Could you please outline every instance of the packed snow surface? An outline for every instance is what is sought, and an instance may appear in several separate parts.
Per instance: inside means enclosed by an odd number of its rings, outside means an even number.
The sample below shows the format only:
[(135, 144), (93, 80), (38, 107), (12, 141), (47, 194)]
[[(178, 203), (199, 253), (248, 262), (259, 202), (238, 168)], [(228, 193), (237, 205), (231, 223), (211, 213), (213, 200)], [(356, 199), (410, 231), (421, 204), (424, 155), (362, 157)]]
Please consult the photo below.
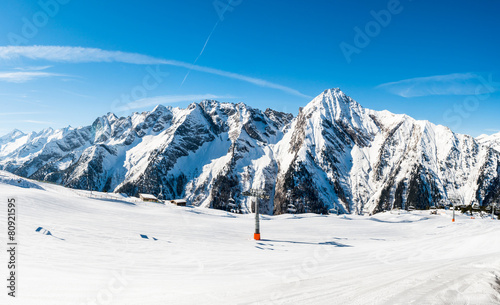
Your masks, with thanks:
[[(252, 240), (255, 216), (231, 214), (217, 210), (140, 202), (117, 194), (107, 195), (114, 200), (103, 199), (105, 194), (93, 193), (102, 199), (85, 198), (88, 193), (45, 183), (29, 182), (42, 187), (18, 187), (7, 178), (0, 180), (0, 191), (3, 207), (0, 212), (2, 245), (6, 246), (6, 206), (8, 195), (17, 198), (18, 216), (18, 293), (15, 299), (7, 297), (5, 286), (0, 298), (0, 304), (66, 305), (95, 304), (145, 305), (164, 304), (500, 304), (500, 256), (499, 221), (486, 218), (457, 215), (457, 221), (452, 224), (450, 211), (441, 210), (437, 216), (426, 211), (381, 213), (373, 216), (304, 214), (300, 215), (263, 216), (261, 220), (262, 241)], [(6, 279), (7, 253), (1, 250), (2, 278)]]

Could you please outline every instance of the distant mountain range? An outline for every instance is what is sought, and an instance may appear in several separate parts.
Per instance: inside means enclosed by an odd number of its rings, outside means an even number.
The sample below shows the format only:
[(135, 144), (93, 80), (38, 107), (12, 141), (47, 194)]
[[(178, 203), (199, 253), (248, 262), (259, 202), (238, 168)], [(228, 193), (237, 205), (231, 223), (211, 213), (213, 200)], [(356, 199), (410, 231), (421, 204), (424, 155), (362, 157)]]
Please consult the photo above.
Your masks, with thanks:
[(243, 196), (242, 192), (251, 188), (264, 190), (271, 195), (269, 200), (260, 200), (260, 210), (268, 214), (280, 214), (292, 211), (322, 213), (337, 211), (344, 213), (374, 213), (394, 208), (408, 208), (425, 209), (435, 205), (460, 204), (478, 204), (484, 206), (500, 200), (500, 135), (474, 137), (454, 133), (447, 127), (435, 125), (427, 121), (418, 121), (408, 116), (366, 109), (338, 89), (326, 90), (299, 111), (298, 117), (269, 109), (262, 111), (243, 104), (221, 103), (209, 100), (191, 104), (186, 109), (158, 106), (150, 112), (135, 113), (128, 117), (118, 117), (111, 113), (96, 119), (92, 125), (78, 128), (51, 129), (25, 134), (16, 130), (0, 138), (0, 168), (25, 177), (53, 182), (74, 188), (126, 193), (130, 195), (142, 193), (162, 194), (164, 198), (185, 198), (193, 205), (245, 213), (252, 211), (254, 199)]

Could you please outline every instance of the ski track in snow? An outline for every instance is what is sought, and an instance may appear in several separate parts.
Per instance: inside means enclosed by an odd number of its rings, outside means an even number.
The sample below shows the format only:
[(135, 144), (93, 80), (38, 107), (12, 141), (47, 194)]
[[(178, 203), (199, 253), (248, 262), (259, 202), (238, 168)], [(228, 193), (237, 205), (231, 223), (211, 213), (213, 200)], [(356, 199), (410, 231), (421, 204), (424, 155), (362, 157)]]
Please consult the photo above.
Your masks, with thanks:
[[(0, 304), (68, 305), (95, 304), (152, 304), (455, 304), (500, 304), (500, 288), (495, 282), (500, 275), (500, 241), (498, 237), (500, 221), (459, 216), (454, 224), (450, 214), (430, 215), (426, 210), (400, 214), (382, 213), (371, 217), (354, 215), (345, 216), (304, 214), (300, 215), (262, 216), (261, 227), (263, 241), (251, 240), (254, 226), (253, 215), (238, 215), (210, 209), (136, 202), (99, 200), (82, 197), (88, 192), (68, 189), (52, 184), (33, 182), (44, 189), (23, 188), (0, 181), (1, 201), (6, 202), (7, 196), (15, 196), (18, 202), (19, 268), (18, 297), (14, 300), (7, 298), (5, 289), (0, 298)], [(3, 251), (0, 257), (4, 278), (6, 274), (7, 252)], [(6, 209), (0, 209), (1, 226), (5, 232)], [(37, 227), (50, 231), (52, 236), (36, 232)], [(2, 245), (6, 245), (6, 234), (1, 234)], [(15, 176), (2, 172), (6, 176)]]

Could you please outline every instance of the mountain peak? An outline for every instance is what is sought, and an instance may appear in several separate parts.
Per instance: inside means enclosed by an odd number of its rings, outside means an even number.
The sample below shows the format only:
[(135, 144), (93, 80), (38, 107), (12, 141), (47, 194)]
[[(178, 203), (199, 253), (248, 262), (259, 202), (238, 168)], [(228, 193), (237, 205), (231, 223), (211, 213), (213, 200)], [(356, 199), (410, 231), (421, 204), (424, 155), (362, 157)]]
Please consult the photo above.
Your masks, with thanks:
[(11, 133), (13, 134), (16, 133), (24, 133), (18, 129), (13, 129)]
[(208, 109), (217, 108), (220, 104), (221, 103), (217, 101), (212, 99), (204, 99), (198, 104), (204, 109)]
[(338, 104), (349, 104), (354, 103), (352, 104), (360, 105), (348, 96), (339, 88), (331, 88), (333, 89), (328, 89), (318, 96), (318, 97), (322, 97), (324, 99), (330, 99)]
[(17, 129), (14, 129), (9, 133), (5, 135), (0, 137), (0, 144), (15, 140), (25, 135), (23, 132)]
[(23, 132), (18, 129), (14, 129), (7, 135), (13, 138), (15, 138), (25, 135)]
[(333, 88), (332, 88), (324, 90), (323, 94), (340, 94), (345, 95), (341, 89), (337, 87)]
[(167, 106), (161, 105), (163, 104), (158, 104), (152, 111), (153, 113), (159, 111), (166, 111), (168, 110)]
[(338, 120), (347, 119), (349, 120), (353, 117), (358, 117), (363, 111), (363, 107), (343, 92), (338, 88), (332, 88), (324, 91), (316, 97), (304, 108), (305, 112), (314, 112), (318, 109), (323, 109), (325, 115), (333, 120)]
[(52, 127), (48, 127), (44, 129), (38, 134), (43, 135), (41, 134), (46, 134), (54, 132), (54, 129)]

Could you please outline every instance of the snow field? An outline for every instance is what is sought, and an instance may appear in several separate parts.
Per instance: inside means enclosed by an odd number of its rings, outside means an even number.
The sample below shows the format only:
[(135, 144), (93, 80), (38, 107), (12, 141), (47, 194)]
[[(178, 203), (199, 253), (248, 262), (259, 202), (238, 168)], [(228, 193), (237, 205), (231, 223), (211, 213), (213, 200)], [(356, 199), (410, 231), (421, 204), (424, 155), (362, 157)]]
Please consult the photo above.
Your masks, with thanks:
[[(19, 269), (18, 298), (7, 298), (5, 288), (0, 298), (0, 304), (72, 305), (91, 304), (393, 304), (500, 304), (500, 259), (499, 220), (475, 219), (457, 214), (457, 221), (452, 224), (450, 212), (431, 216), (427, 210), (408, 213), (384, 213), (371, 216), (301, 215), (261, 216), (262, 241), (253, 241), (254, 215), (237, 215), (215, 210), (149, 203), (97, 200), (78, 196), (76, 191), (50, 184), (33, 182), (44, 189), (24, 188), (0, 182), (1, 201), (6, 202), (9, 195), (18, 199)], [(2, 250), (0, 257), (3, 278), (6, 274), (7, 254)], [(0, 208), (1, 232), (5, 232), (6, 208)], [(49, 230), (53, 236), (35, 232), (38, 227)], [(2, 245), (6, 245), (6, 234), (1, 234)]]

